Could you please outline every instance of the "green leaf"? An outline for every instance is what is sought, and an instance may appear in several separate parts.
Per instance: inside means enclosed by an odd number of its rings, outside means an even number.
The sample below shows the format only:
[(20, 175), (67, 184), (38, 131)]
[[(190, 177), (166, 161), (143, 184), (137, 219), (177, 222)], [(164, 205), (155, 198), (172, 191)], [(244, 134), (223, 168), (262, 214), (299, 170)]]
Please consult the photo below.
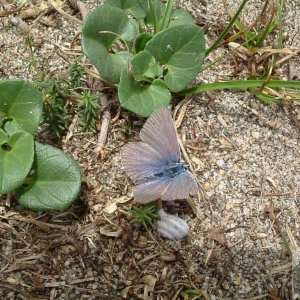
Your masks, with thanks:
[(31, 83), (23, 80), (7, 80), (0, 82), (0, 112), (4, 117), (7, 121), (5, 125), (12, 123), (7, 126), (11, 128), (10, 132), (11, 134), (19, 130), (23, 130), (33, 135), (37, 129), (38, 126), (41, 119), (43, 106), (42, 98), (40, 94)]
[(168, 105), (171, 99), (171, 95), (168, 89), (163, 81), (158, 79), (154, 80), (151, 85), (144, 85), (134, 80), (129, 77), (127, 72), (125, 70), (122, 74), (119, 86), (118, 92), (120, 100), (121, 106), (141, 116), (147, 117), (148, 116), (159, 107)]
[(79, 193), (81, 185), (81, 173), (78, 163), (72, 158), (68, 156), (62, 151), (52, 146), (41, 144), (36, 141), (35, 146), (36, 154), (31, 173), (34, 173), (26, 180), (26, 184), (19, 188), (17, 192), (17, 197), (20, 204), (25, 207), (37, 211), (51, 211), (56, 210), (61, 211), (66, 209), (77, 197)]
[(141, 51), (133, 57), (132, 62), (132, 67), (134, 76), (136, 80), (144, 80), (148, 78), (153, 78), (158, 77), (162, 74), (162, 70), (157, 62), (156, 62), (154, 57), (147, 51)]
[(146, 0), (108, 0), (104, 3), (106, 4), (117, 7), (123, 10), (128, 10), (136, 19), (140, 19), (145, 18), (147, 13), (148, 7), (148, 1)]
[(145, 47), (149, 40), (150, 41), (152, 38), (154, 36), (148, 33), (142, 33), (140, 34), (139, 34), (135, 40), (135, 41), (134, 45), (136, 53), (137, 53), (144, 50)]
[(26, 132), (18, 132), (14, 134), (10, 137), (1, 129), (0, 138), (1, 142), (0, 155), (0, 194), (4, 194), (9, 192), (13, 190), (22, 185), (26, 177), (29, 172), (32, 165), (34, 154), (34, 145), (33, 136)]
[(124, 41), (133, 41), (138, 32), (137, 24), (132, 20), (128, 18), (125, 12), (118, 8), (108, 5), (100, 5), (88, 15), (83, 26), (83, 34), (82, 47), (84, 52), (95, 66), (104, 80), (114, 84), (119, 82), (122, 70), (126, 69), (128, 64), (129, 54), (125, 51), (121, 51), (115, 54), (111, 52), (111, 47), (116, 40), (121, 39)]
[(178, 25), (162, 31), (153, 37), (146, 45), (145, 50), (149, 51), (155, 58), (159, 62), (167, 67), (168, 73), (165, 78), (165, 82), (171, 91), (177, 92), (185, 88), (187, 84), (188, 84), (194, 80), (201, 69), (205, 54), (205, 42), (204, 35), (200, 27), (193, 25)]
[(175, 9), (172, 14), (171, 19), (169, 26), (170, 27), (181, 25), (195, 25), (195, 22), (193, 18), (186, 10), (182, 9)]

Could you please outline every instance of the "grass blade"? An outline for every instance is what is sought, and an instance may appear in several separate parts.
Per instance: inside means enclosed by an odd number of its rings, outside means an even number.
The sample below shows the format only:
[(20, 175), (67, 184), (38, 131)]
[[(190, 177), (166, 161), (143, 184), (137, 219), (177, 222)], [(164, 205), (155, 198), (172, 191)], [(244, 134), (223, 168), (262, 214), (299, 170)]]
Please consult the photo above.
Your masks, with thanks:
[[(186, 89), (178, 93), (178, 95), (198, 94), (199, 93), (215, 90), (233, 89), (236, 90), (259, 89), (265, 84), (265, 80), (233, 80), (229, 81), (210, 83), (202, 84), (202, 85)], [(276, 89), (292, 89), (294, 93), (290, 95), (295, 96), (290, 100), (299, 101), (300, 99), (300, 81), (291, 81), (275, 80), (271, 80), (267, 82), (266, 87)], [(271, 102), (271, 97), (266, 93), (262, 93), (262, 100), (266, 99), (268, 103)], [(273, 96), (274, 102), (278, 102), (283, 101), (289, 99), (285, 99), (278, 97)]]
[(225, 37), (234, 25), (236, 21), (240, 15), (242, 11), (248, 0), (243, 0), (243, 1), (240, 6), (233, 18), (232, 18), (230, 22), (225, 29), (220, 35), (214, 43), (208, 48), (206, 52), (206, 56), (208, 56), (213, 50), (217, 48), (219, 44), (223, 41)]

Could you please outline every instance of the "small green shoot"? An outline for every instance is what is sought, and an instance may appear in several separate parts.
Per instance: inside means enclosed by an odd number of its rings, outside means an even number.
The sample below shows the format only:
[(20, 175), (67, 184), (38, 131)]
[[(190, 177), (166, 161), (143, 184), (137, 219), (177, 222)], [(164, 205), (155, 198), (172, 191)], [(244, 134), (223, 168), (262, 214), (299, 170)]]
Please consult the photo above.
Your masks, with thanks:
[[(61, 138), (70, 119), (68, 108), (69, 104), (69, 99), (74, 99), (73, 91), (76, 89), (77, 93), (82, 91), (85, 86), (85, 72), (83, 67), (77, 59), (69, 65), (69, 75), (64, 77), (64, 76), (54, 78), (41, 74), (39, 79), (35, 83), (40, 92), (41, 91), (44, 96), (44, 102), (43, 119), (42, 123), (46, 125), (45, 131), (57, 138)], [(94, 102), (93, 98), (90, 94), (83, 91), (82, 100), (79, 100), (81, 106), (79, 110), (81, 114), (83, 129), (94, 131), (96, 115), (99, 110)], [(84, 112), (83, 105), (87, 105), (85, 114)]]
[(28, 65), (29, 69), (36, 69), (38, 66), (38, 61), (36, 56), (35, 55), (34, 50), (36, 46), (32, 37), (28, 34), (27, 34), (24, 40), (24, 46), (29, 49), (30, 55), (29, 61)]
[(96, 132), (96, 123), (100, 108), (99, 104), (97, 102), (100, 96), (99, 94), (92, 95), (89, 91), (83, 91), (82, 97), (79, 101), (77, 108), (77, 113), (80, 119), (80, 124), (83, 131), (94, 132)]
[(45, 131), (53, 135), (57, 138), (60, 138), (64, 131), (67, 123), (69, 119), (68, 112), (66, 108), (67, 103), (64, 93), (68, 92), (67, 84), (65, 80), (58, 78), (56, 79), (51, 79), (39, 82), (37, 85), (39, 89), (44, 95), (43, 123), (42, 123), (46, 125)]
[(69, 87), (76, 88), (81, 87), (83, 81), (85, 77), (85, 72), (84, 68), (81, 63), (77, 60), (75, 60), (70, 64), (69, 69), (70, 76), (69, 81)]
[[(181, 291), (179, 295), (183, 298), (183, 300), (197, 299), (199, 297), (196, 296), (200, 296), (202, 295), (202, 291), (197, 289), (187, 288)], [(193, 298), (196, 297), (197, 297), (197, 298)]]
[(157, 205), (151, 204), (132, 208), (132, 218), (131, 223), (138, 223), (143, 225), (146, 230), (147, 228), (147, 226), (153, 223), (156, 218), (159, 218), (159, 208)]

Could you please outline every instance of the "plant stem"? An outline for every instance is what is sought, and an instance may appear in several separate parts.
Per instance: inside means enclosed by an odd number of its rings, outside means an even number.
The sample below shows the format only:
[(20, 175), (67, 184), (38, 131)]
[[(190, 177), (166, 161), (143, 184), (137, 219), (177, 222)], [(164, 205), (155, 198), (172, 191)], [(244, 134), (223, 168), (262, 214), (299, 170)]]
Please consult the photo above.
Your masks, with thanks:
[(157, 32), (157, 21), (156, 17), (155, 8), (153, 5), (152, 0), (148, 0), (149, 5), (152, 19), (153, 23), (154, 30), (154, 34), (158, 33)]
[(166, 7), (166, 8), (161, 25), (159, 29), (159, 31), (163, 30), (167, 28), (168, 28), (170, 21), (173, 10), (174, 2), (174, 0), (168, 0)]

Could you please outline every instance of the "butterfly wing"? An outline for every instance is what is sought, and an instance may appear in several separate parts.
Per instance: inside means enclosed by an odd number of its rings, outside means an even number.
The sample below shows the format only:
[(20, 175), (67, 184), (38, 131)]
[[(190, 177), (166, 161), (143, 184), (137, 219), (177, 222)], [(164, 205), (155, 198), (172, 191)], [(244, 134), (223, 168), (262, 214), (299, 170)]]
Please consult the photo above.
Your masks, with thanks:
[(177, 138), (176, 129), (169, 110), (165, 107), (159, 109), (152, 113), (145, 123), (140, 133), (141, 140), (149, 145), (154, 149), (161, 155), (165, 162), (165, 164), (169, 162), (180, 162), (180, 150)]
[(146, 143), (142, 142), (135, 142), (127, 145), (123, 148), (121, 156), (123, 166), (126, 172), (133, 181), (137, 181), (144, 178), (160, 172), (162, 169), (164, 164), (163, 159), (159, 153)]
[(191, 193), (191, 195), (196, 195), (198, 191), (198, 186), (197, 182), (195, 178), (190, 172), (186, 171), (179, 173), (176, 177), (174, 177), (163, 193), (161, 199), (166, 200), (187, 199)]
[(159, 199), (168, 187), (172, 180), (172, 178), (166, 177), (162, 177), (142, 184), (137, 185), (133, 190), (134, 197), (137, 202), (142, 203), (148, 203), (155, 200)]

